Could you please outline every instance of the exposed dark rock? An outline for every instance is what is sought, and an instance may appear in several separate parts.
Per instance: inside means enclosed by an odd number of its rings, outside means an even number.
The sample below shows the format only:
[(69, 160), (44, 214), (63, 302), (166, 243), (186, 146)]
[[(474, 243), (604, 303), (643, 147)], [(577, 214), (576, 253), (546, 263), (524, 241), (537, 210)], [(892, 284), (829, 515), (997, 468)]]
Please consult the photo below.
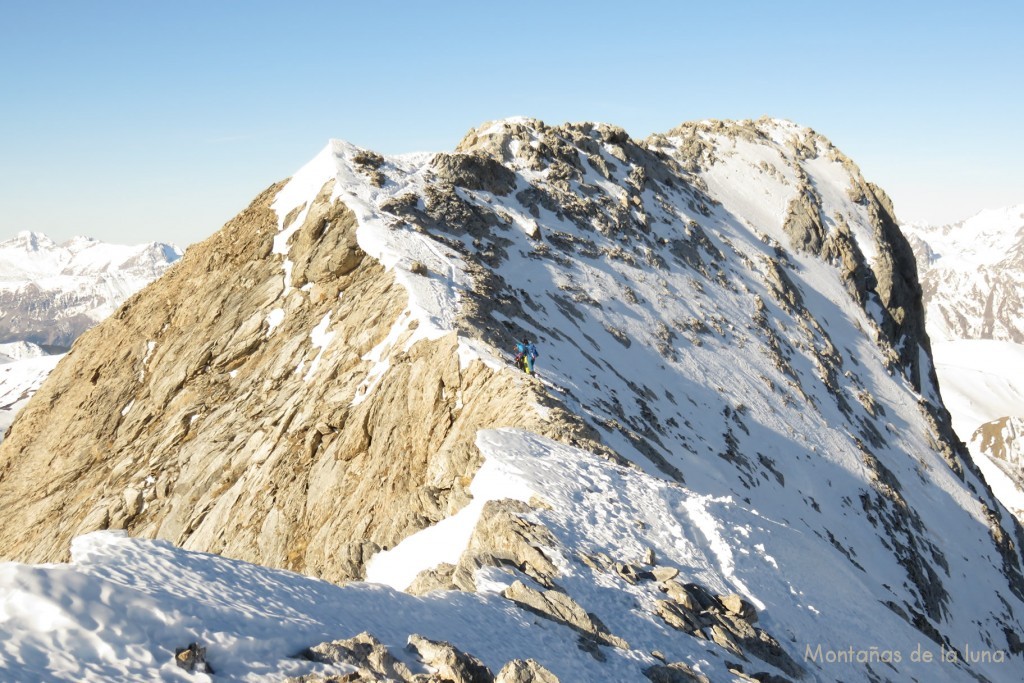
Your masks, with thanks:
[(484, 191), (503, 196), (512, 192), (516, 185), (516, 174), (493, 158), (477, 153), (458, 153), (454, 154), (438, 153), (432, 160), (431, 167), (439, 176), (456, 186), (477, 191)]
[(453, 683), (493, 683), (494, 675), (479, 659), (461, 651), (448, 642), (430, 640), (414, 634), (408, 638), (408, 648), (417, 655), (422, 662), (432, 669), (441, 680)]
[(559, 683), (559, 679), (549, 670), (533, 659), (523, 660), (516, 659), (508, 662), (500, 671), (494, 679), (495, 683)]
[(189, 644), (186, 648), (177, 648), (175, 651), (175, 662), (177, 666), (190, 673), (200, 673), (213, 674), (214, 670), (206, 660), (206, 648), (198, 645), (199, 644), (194, 642)]

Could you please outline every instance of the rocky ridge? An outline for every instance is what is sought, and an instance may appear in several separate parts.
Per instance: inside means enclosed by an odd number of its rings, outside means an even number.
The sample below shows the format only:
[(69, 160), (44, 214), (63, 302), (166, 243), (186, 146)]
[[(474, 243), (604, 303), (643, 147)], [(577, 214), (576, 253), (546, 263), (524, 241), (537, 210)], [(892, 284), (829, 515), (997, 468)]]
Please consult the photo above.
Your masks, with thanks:
[[(612, 126), (511, 120), (473, 130), (453, 153), (387, 158), (335, 141), (289, 181), (270, 188), (215, 236), (188, 252), (177, 267), (81, 339), (15, 423), (0, 451), (0, 547), (5, 557), (39, 561), (65, 558), (70, 537), (96, 529), (114, 529), (338, 581), (362, 577), (374, 562), (468, 508), (474, 473), (491, 462), (510, 462), (537, 494), (515, 503), (498, 497), (483, 505), (454, 561), (424, 565), (410, 592), (459, 590), (493, 598), (558, 627), (582, 655), (659, 680), (697, 680), (702, 670), (768, 679), (838, 676), (830, 662), (808, 661), (802, 646), (816, 638), (838, 650), (869, 635), (853, 625), (871, 623), (898, 649), (922, 639), (944, 647), (968, 643), (1005, 651), (1020, 667), (1017, 609), (1024, 609), (1019, 526), (1005, 517), (951, 429), (935, 387), (914, 263), (887, 198), (823, 137), (783, 121), (702, 122), (639, 142)], [(541, 341), (543, 383), (512, 373), (497, 351), (526, 334)], [(966, 537), (982, 547), (970, 561), (971, 588), (959, 580), (969, 561), (956, 550)], [(841, 676), (873, 681), (873, 667), (850, 661)], [(799, 560), (810, 555), (829, 568), (809, 575)], [(539, 665), (565, 673), (565, 665), (537, 653)], [(933, 674), (952, 677), (973, 667), (966, 663)], [(835, 602), (835, 576), (843, 576), (843, 603)], [(931, 502), (935, 491), (948, 495), (946, 508)], [(613, 513), (599, 525), (586, 515)]]

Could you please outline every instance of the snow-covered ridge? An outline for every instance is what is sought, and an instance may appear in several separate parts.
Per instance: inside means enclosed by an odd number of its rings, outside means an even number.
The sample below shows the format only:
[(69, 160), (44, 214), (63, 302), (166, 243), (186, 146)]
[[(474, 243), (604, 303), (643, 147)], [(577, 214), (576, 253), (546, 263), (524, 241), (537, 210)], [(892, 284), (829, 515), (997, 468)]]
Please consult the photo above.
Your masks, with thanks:
[[(0, 479), (4, 541), (21, 549), (116, 525), (201, 548), (333, 576), (368, 576), (427, 595), (419, 598), (360, 581), (343, 588), (145, 541), (93, 534), (75, 543), (75, 567), (8, 565), (0, 630), (26, 657), (0, 651), (0, 671), (82, 678), (84, 670), (140, 679), (165, 676), (171, 648), (200, 639), (227, 680), (259, 680), (312, 671), (312, 664), (290, 656), (307, 646), (369, 630), (398, 653), (412, 632), (452, 642), (495, 668), (512, 657), (536, 659), (564, 681), (639, 681), (692, 671), (717, 681), (749, 676), (759, 680), (1021, 680), (1024, 595), (1018, 528), (1007, 518), (950, 434), (935, 388), (919, 296), (888, 201), (823, 137), (786, 121), (701, 122), (638, 142), (613, 125), (577, 124), (554, 127), (523, 118), (484, 124), (450, 153), (387, 158), (334, 140), (275, 195), (266, 192), (168, 287), (145, 296), (115, 326), (126, 351), (114, 357), (93, 345), (60, 367), (66, 382), (30, 407), (0, 454), (38, 463), (48, 455), (24, 425), (48, 424), (59, 408), (73, 444), (46, 466), (63, 474), (85, 472), (54, 495)], [(526, 335), (540, 347), (539, 380), (507, 367), (509, 346)], [(73, 375), (94, 376), (92, 395), (114, 419), (84, 425)], [(63, 528), (22, 531), (47, 508)], [(82, 463), (113, 450), (100, 475)], [(75, 644), (87, 666), (56, 655)], [(182, 642), (166, 643), (169, 623), (188, 633)], [(939, 661), (938, 654), (955, 650), (960, 662)], [(204, 278), (224, 284), (207, 297)], [(224, 260), (224, 246), (246, 249)], [(195, 348), (198, 328), (210, 342)]]
[[(909, 251), (896, 229), (891, 206), (845, 156), (814, 132), (783, 121), (690, 124), (638, 145), (619, 129), (589, 124), (551, 128), (530, 118), (488, 123), (467, 136), (456, 155), (383, 157), (334, 140), (280, 192), (275, 206), (282, 223), (277, 247), (287, 274), (287, 217), (309, 206), (326, 185), (358, 215), (360, 247), (394, 272), (410, 293), (410, 311), (426, 338), (453, 330), (492, 343), (483, 355), (492, 360), (524, 333), (541, 342), (541, 374), (552, 392), (589, 421), (615, 451), (649, 474), (685, 484), (693, 496), (682, 508), (695, 513), (704, 501), (726, 502), (826, 541), (813, 556), (830, 568), (801, 576), (792, 598), (764, 593), (765, 573), (740, 582), (729, 578), (733, 559), (750, 552), (746, 539), (711, 530), (727, 528), (723, 519), (698, 513), (699, 544), (719, 560), (709, 580), (777, 610), (780, 625), (807, 611), (828, 617), (807, 622), (796, 642), (818, 637), (838, 649), (867, 624), (884, 620), (909, 643), (924, 622), (951, 642), (977, 642), (979, 621), (985, 643), (997, 642), (1006, 624), (1020, 627), (1003, 602), (1020, 603), (1020, 574), (1002, 574), (1009, 559), (987, 539), (969, 560), (948, 539), (974, 538), (997, 506), (954, 445), (933, 446), (944, 439), (916, 284), (901, 271)], [(459, 318), (459, 300), (472, 294), (504, 302), (471, 326)], [(776, 565), (794, 567), (800, 561), (769, 528), (759, 545)], [(1002, 589), (980, 595), (955, 577), (980, 574)], [(863, 590), (836, 604), (834, 576), (855, 580)], [(467, 260), (487, 264), (490, 291), (468, 273)], [(897, 540), (905, 524), (917, 530), (910, 544)], [(469, 359), (483, 348), (463, 349)]]
[(1001, 209), (987, 210), (958, 223), (941, 226), (912, 224), (901, 226), (915, 250), (927, 311), (929, 334), (938, 341), (953, 341), (961, 339), (992, 339), (1024, 344), (1024, 208), (1024, 204)]

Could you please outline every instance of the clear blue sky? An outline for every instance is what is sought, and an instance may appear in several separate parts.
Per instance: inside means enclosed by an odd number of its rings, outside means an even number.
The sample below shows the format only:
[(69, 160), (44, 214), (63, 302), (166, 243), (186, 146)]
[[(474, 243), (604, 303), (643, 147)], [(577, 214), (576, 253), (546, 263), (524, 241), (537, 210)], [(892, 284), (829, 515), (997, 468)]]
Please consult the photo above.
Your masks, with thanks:
[(118, 242), (161, 240), (187, 244), (210, 235), (268, 185), (293, 173), (335, 136), (386, 153), (451, 149), (470, 127), (495, 118), (526, 114), (550, 122), (595, 120), (618, 124), (639, 138), (693, 119), (783, 117), (811, 127), (829, 137), (859, 164), (865, 175), (891, 193), (901, 220), (954, 221), (987, 207), (1024, 203), (1024, 2), (739, 2), (442, 2), (309, 2), (0, 0), (0, 241), (28, 228), (62, 239), (78, 233)]

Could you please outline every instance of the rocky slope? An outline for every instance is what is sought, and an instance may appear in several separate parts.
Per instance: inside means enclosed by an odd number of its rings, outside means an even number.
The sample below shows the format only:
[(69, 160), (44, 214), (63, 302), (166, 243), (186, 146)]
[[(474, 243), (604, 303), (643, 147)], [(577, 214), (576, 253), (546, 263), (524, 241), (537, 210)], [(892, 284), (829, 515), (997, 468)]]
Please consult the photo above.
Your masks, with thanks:
[(87, 237), (76, 237), (60, 245), (40, 233), (22, 232), (12, 239), (0, 243), (0, 342), (26, 341), (63, 350), (69, 347), (78, 335), (112, 313), (129, 296), (160, 275), (181, 256), (181, 251), (172, 245), (159, 243), (131, 246), (107, 244)]
[[(335, 581), (366, 577), (426, 596), (402, 598), (409, 614), (442, 600), (471, 623), (486, 617), (488, 636), (422, 616), (392, 625), (387, 636), (350, 614), (330, 641), (370, 631), (392, 649), (413, 635), (451, 641), (497, 672), (512, 659), (534, 659), (563, 680), (731, 680), (742, 671), (766, 680), (963, 679), (1016, 680), (1021, 674), (1021, 528), (998, 505), (952, 430), (936, 389), (914, 259), (885, 195), (822, 136), (784, 121), (701, 122), (638, 142), (614, 126), (587, 124), (558, 126), (521, 118), (488, 124), (469, 133), (454, 153), (386, 158), (335, 140), (291, 179), (268, 189), (215, 236), (188, 252), (179, 265), (79, 341), (16, 421), (0, 452), (0, 552), (20, 561), (66, 560), (72, 536), (109, 528)], [(501, 350), (525, 335), (539, 342), (541, 382), (516, 373)], [(954, 665), (911, 661), (921, 645), (959, 653)], [(547, 630), (543, 647), (518, 631), (525, 619)]]

